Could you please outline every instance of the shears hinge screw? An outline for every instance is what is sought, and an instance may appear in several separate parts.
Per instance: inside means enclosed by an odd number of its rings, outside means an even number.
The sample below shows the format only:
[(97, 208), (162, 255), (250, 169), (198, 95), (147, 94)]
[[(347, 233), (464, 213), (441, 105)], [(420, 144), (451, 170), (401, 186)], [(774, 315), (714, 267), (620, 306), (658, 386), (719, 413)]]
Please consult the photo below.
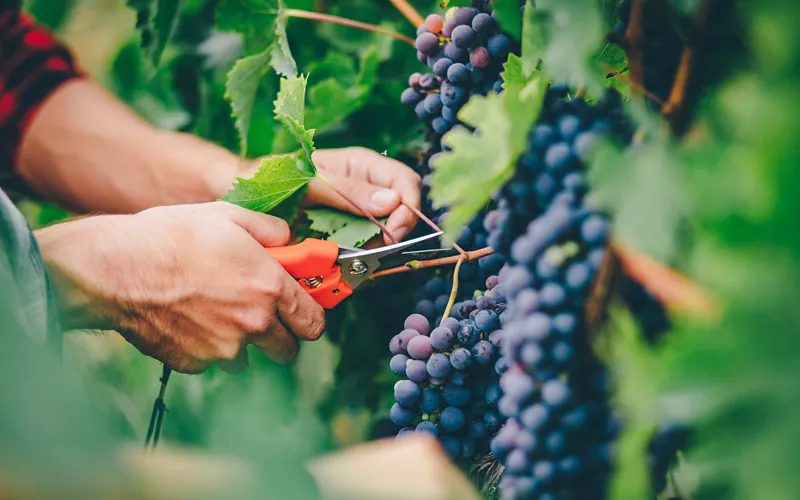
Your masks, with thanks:
[(368, 271), (368, 267), (363, 261), (357, 260), (352, 261), (349, 266), (349, 271), (351, 275), (356, 276), (360, 276), (366, 274)]

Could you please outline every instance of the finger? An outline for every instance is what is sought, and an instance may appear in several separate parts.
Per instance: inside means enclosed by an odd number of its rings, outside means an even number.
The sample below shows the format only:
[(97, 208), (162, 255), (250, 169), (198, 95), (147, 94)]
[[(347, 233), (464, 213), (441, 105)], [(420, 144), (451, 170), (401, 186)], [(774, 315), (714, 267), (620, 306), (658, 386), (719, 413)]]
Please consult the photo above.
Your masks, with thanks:
[(257, 241), (264, 247), (268, 247), (283, 246), (287, 245), (290, 239), (290, 230), (288, 224), (283, 220), (279, 218), (249, 210), (226, 202), (216, 202), (225, 207), (232, 221), (246, 231)]
[[(358, 178), (343, 176), (339, 174), (326, 174), (326, 179), (335, 187), (346, 195), (373, 216), (381, 217), (388, 215), (400, 205), (401, 195), (396, 191), (379, 186)], [(359, 215), (363, 215), (359, 209), (321, 180), (316, 179), (309, 183), (308, 197), (311, 202), (328, 206)]]
[(219, 360), (217, 363), (220, 368), (224, 371), (231, 374), (235, 374), (240, 372), (246, 368), (248, 364), (248, 356), (246, 346), (243, 345), (232, 360)]
[[(412, 231), (418, 222), (417, 216), (406, 206), (401, 206), (391, 214), (385, 225), (390, 234), (398, 241), (405, 239)], [(384, 234), (384, 239), (387, 246), (393, 242)]]
[(291, 362), (296, 357), (299, 350), (299, 343), (297, 338), (291, 334), (281, 322), (275, 321), (270, 327), (268, 331), (261, 334), (251, 336), (247, 341), (260, 350), (271, 359), (276, 362), (284, 364)]
[(286, 281), (277, 307), (279, 319), (295, 336), (303, 340), (316, 340), (323, 334), (325, 327), (325, 318), (324, 309), (290, 276), (285, 273)]

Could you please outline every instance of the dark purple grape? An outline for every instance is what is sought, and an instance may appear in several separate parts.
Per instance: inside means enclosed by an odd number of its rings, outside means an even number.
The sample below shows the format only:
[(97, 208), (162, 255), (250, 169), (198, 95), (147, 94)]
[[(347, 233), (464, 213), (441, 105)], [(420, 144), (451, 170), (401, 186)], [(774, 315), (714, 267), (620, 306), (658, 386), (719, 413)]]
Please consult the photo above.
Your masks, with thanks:
[(405, 376), (406, 370), (406, 364), (410, 358), (404, 354), (396, 354), (391, 358), (390, 363), (390, 368), (392, 373), (400, 377)]
[[(452, 42), (459, 48), (466, 49), (472, 47), (476, 41), (476, 34), (471, 26), (463, 25), (455, 27), (451, 36)], [(419, 38), (418, 40), (418, 48), (419, 46)]]
[(496, 27), (496, 23), (490, 15), (486, 13), (478, 13), (472, 20), (472, 28), (480, 35), (487, 35), (494, 31)]
[(469, 85), (470, 81), (470, 73), (466, 66), (460, 62), (456, 62), (451, 65), (448, 69), (447, 73), (447, 77), (450, 82), (456, 85), (463, 86)]
[(465, 88), (454, 85), (448, 82), (442, 83), (441, 92), (441, 98), (440, 100), (443, 105), (455, 108), (458, 108), (464, 104), (469, 97), (469, 93)]
[(588, 245), (593, 245), (598, 244), (606, 241), (608, 232), (608, 223), (600, 216), (596, 215), (592, 215), (585, 220), (581, 226), (581, 235)]
[(461, 407), (467, 404), (471, 396), (471, 392), (469, 388), (450, 384), (445, 386), (442, 392), (442, 397), (445, 403), (450, 406)]
[(418, 36), (416, 39), (416, 47), (419, 52), (428, 56), (435, 54), (439, 48), (439, 38), (434, 34), (426, 31)]
[(428, 335), (430, 328), (430, 323), (423, 315), (419, 314), (412, 314), (405, 320), (404, 325), (404, 329), (412, 329), (417, 331), (422, 335)]
[(437, 327), (432, 331), (430, 336), (431, 342), (434, 348), (440, 351), (445, 351), (451, 349), (454, 344), (455, 335), (451, 329), (446, 327)]
[(488, 39), (487, 44), (487, 48), (492, 57), (503, 60), (508, 56), (511, 46), (511, 41), (505, 34), (495, 34)]
[(418, 335), (410, 339), (407, 346), (407, 351), (410, 357), (416, 360), (427, 360), (433, 352), (433, 347), (430, 338), (426, 336)]
[(451, 365), (458, 370), (464, 370), (468, 368), (472, 363), (471, 354), (467, 349), (461, 348), (457, 348), (451, 353), (450, 358)]
[(401, 406), (406, 407), (412, 406), (420, 395), (421, 389), (418, 384), (410, 380), (399, 380), (394, 387), (394, 395), (395, 399)]
[(401, 95), (401, 104), (411, 107), (416, 106), (425, 96), (412, 88), (406, 88)]
[(470, 347), (476, 343), (480, 335), (480, 331), (472, 320), (467, 319), (460, 322), (458, 331), (456, 335), (458, 343), (464, 346)]
[(453, 19), (457, 26), (466, 25), (471, 25), (473, 19), (478, 13), (477, 9), (465, 7), (461, 7), (455, 11)]
[(451, 60), (445, 57), (443, 57), (437, 61), (433, 64), (432, 68), (435, 74), (440, 77), (444, 78), (447, 76), (447, 72), (449, 68), (453, 63)]
[(440, 436), (440, 442), (443, 448), (448, 455), (451, 459), (455, 459), (461, 454), (462, 448), (460, 441), (456, 438), (452, 436)]
[(485, 340), (480, 340), (471, 349), (472, 356), (475, 362), (480, 365), (486, 365), (492, 362), (495, 349), (491, 343)]
[(441, 112), (442, 102), (440, 94), (433, 93), (428, 95), (427, 95), (423, 101), (423, 104), (427, 112), (435, 115)]
[(412, 338), (420, 334), (415, 330), (407, 329), (402, 331), (398, 334), (393, 337), (390, 342), (390, 352), (393, 354), (406, 354), (406, 351), (408, 343)]
[(417, 425), (416, 430), (418, 432), (426, 432), (438, 437), (439, 433), (438, 427), (433, 423), (429, 421), (422, 421)]
[(445, 354), (439, 353), (433, 353), (427, 362), (427, 372), (431, 377), (443, 379), (448, 375), (451, 369), (450, 359)]
[(422, 389), (419, 406), (421, 411), (425, 413), (434, 413), (439, 408), (441, 399), (440, 395), (440, 391), (432, 388)]
[(427, 379), (428, 375), (425, 361), (417, 360), (412, 360), (407, 363), (405, 373), (409, 380), (414, 382), (421, 383)]
[(458, 408), (450, 406), (443, 409), (441, 413), (439, 422), (442, 428), (447, 431), (452, 432), (458, 431), (465, 424), (465, 417), (463, 412)]
[(413, 421), (415, 416), (414, 412), (408, 409), (403, 407), (396, 402), (390, 409), (390, 419), (393, 423), (399, 427), (409, 426)]
[(571, 393), (565, 382), (561, 380), (552, 380), (544, 383), (542, 387), (542, 398), (544, 402), (553, 407), (559, 407), (564, 405), (569, 400)]

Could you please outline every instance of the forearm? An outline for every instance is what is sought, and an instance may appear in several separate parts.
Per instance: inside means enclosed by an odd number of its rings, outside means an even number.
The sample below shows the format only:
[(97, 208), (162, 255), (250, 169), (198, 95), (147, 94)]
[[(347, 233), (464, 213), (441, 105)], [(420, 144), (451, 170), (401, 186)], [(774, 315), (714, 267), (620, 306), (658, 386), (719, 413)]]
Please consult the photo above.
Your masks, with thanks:
[(158, 131), (90, 80), (80, 79), (66, 83), (50, 95), (34, 118), (23, 140), (16, 164), (17, 173), (38, 193), (76, 211), (83, 212), (129, 213), (155, 206), (210, 201), (222, 196), (238, 170), (240, 158), (224, 149), (186, 134)]

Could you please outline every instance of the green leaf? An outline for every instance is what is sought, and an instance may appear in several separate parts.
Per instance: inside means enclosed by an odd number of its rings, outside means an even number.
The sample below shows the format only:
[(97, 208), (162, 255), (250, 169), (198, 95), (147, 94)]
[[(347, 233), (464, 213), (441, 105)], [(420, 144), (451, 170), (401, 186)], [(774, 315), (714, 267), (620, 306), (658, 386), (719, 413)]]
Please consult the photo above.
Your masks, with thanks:
[(493, 3), (494, 9), (503, 30), (512, 36), (516, 39), (520, 38), (521, 25), (519, 0), (495, 0)]
[(539, 75), (528, 81), (521, 74), (521, 60), (515, 56), (511, 56), (503, 74), (506, 90), (502, 95), (492, 93), (486, 96), (474, 96), (459, 113), (458, 118), (466, 124), (479, 130), (479, 134), (475, 135), (462, 128), (458, 128), (445, 135), (442, 142), (452, 149), (435, 159), (435, 168), (431, 178), (431, 198), (435, 208), (450, 207), (443, 229), (449, 237), (456, 237), (463, 228), (490, 200), (492, 195), (513, 175), (516, 159), (525, 149), (527, 136), (540, 111), (544, 92), (544, 79)]
[(667, 139), (659, 140), (654, 138), (635, 149), (624, 151), (608, 146), (599, 148), (590, 173), (591, 185), (595, 186), (595, 196), (614, 214), (616, 237), (632, 247), (664, 262), (670, 261), (678, 250), (676, 237), (685, 217), (689, 215), (689, 201), (681, 174), (681, 164)]
[[(380, 229), (368, 219), (342, 211), (326, 208), (306, 210), (306, 214), (311, 224), (310, 226), (312, 230), (328, 235), (327, 239), (343, 245), (357, 247), (362, 245), (373, 237), (380, 233)], [(380, 222), (385, 223), (386, 218)]]
[(593, 91), (600, 88), (595, 55), (603, 38), (603, 19), (595, 0), (538, 0), (536, 4), (538, 13), (529, 13), (533, 22), (529, 36), (533, 36), (535, 41), (528, 41), (528, 47), (535, 45), (538, 50), (533, 54), (525, 54), (526, 58), (542, 59), (543, 69), (556, 80), (576, 86), (594, 85)]
[(271, 65), (279, 75), (289, 78), (293, 78), (297, 76), (298, 70), (296, 63), (290, 50), (286, 33), (285, 22), (285, 17), (282, 15), (277, 18), (275, 25), (275, 30), (276, 40), (273, 44), (271, 52)]
[[(305, 158), (310, 159), (315, 148), (313, 143), (314, 129), (308, 130), (304, 127), (305, 103), (305, 97), (307, 82), (307, 76), (302, 75), (296, 78), (289, 79), (285, 78), (280, 81), (280, 88), (275, 103), (275, 116), (295, 137), (300, 144), (305, 154)], [(313, 170), (313, 164), (309, 162)]]
[(187, 0), (157, 0), (157, 6), (155, 15), (153, 21), (153, 33), (155, 40), (150, 55), (152, 61), (155, 66), (159, 65), (163, 53), (175, 29), (181, 11)]
[(255, 211), (265, 213), (269, 212), (304, 186), (314, 178), (314, 174), (306, 171), (299, 167), (297, 159), (291, 156), (279, 156), (262, 160), (261, 164), (255, 175), (249, 179), (239, 178), (233, 188), (226, 193), (222, 200)]
[(136, 27), (141, 33), (141, 47), (156, 67), (160, 63), (161, 57), (172, 35), (186, 0), (127, 0), (127, 5), (136, 11), (137, 15)]
[(241, 148), (240, 152), (243, 157), (247, 154), (247, 136), (250, 126), (255, 99), (261, 82), (269, 68), (269, 55), (267, 51), (238, 59), (228, 75), (225, 88), (225, 98), (230, 102), (235, 120), (235, 125), (239, 133)]
[[(308, 92), (309, 96), (306, 117), (307, 122), (317, 129), (337, 124), (345, 119), (364, 106), (372, 95), (377, 78), (377, 73), (379, 65), (379, 55), (375, 47), (371, 47), (362, 55), (360, 70), (356, 73), (350, 58), (336, 52), (322, 61), (327, 65), (318, 68), (333, 75), (313, 85)], [(337, 69), (329, 68), (328, 64), (337, 64)]]
[(538, 19), (539, 13), (534, 6), (534, 0), (527, 0), (525, 6), (523, 22), (521, 45), (522, 69), (523, 74), (527, 76), (532, 75), (541, 57), (541, 51), (545, 43), (545, 37), (542, 28), (542, 22)]
[(277, 27), (281, 16), (281, 4), (279, 0), (220, 0), (216, 12), (217, 28), (224, 31), (234, 31), (243, 34), (245, 47), (248, 54), (261, 52), (272, 46), (275, 41)]

